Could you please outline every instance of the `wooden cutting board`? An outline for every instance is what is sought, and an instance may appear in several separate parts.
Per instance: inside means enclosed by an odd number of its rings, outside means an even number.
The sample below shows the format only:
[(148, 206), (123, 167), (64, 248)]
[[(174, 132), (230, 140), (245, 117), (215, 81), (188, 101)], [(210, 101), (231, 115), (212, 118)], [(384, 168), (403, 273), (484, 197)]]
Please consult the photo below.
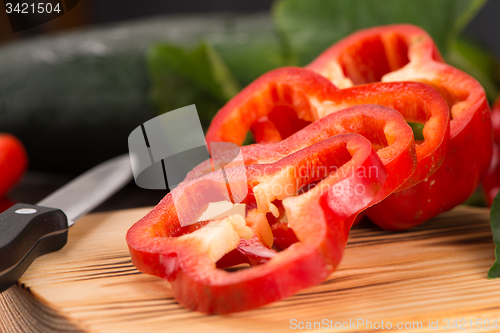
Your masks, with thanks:
[[(139, 273), (131, 263), (125, 241), (125, 234), (129, 227), (147, 212), (146, 208), (87, 215), (71, 229), (67, 246), (63, 250), (38, 258), (16, 286), (0, 294), (0, 328), (5, 332), (31, 331), (36, 332), (143, 332), (212, 331), (223, 332), (288, 331), (298, 325), (317, 322), (336, 332), (346, 331), (369, 332), (383, 324), (414, 326), (404, 332), (428, 332), (429, 321), (439, 326), (434, 332), (453, 332), (452, 321), (464, 319), (461, 332), (476, 331), (469, 320), (485, 323), (485, 319), (500, 321), (500, 281), (488, 280), (485, 275), (495, 259), (489, 223), (489, 209), (459, 207), (407, 232), (394, 233), (382, 231), (369, 225), (358, 226), (352, 231), (343, 261), (338, 269), (322, 284), (302, 291), (292, 297), (252, 311), (222, 316), (201, 314), (182, 309), (172, 296), (169, 284), (161, 279)], [(350, 319), (352, 324), (360, 319), (358, 326), (348, 325)]]

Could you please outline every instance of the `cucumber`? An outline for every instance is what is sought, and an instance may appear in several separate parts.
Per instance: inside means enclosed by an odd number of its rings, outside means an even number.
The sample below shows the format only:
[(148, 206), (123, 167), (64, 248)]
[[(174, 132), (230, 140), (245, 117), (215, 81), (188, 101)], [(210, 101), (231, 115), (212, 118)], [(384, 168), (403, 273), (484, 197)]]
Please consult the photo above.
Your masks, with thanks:
[[(164, 17), (119, 24), (14, 42), (0, 47), (0, 132), (8, 132), (17, 136), (26, 146), (32, 170), (72, 173), (79, 173), (106, 159), (128, 151), (127, 139), (130, 132), (145, 121), (158, 115), (151, 103), (148, 96), (150, 86), (145, 59), (146, 52), (152, 44), (167, 41), (187, 46), (195, 45), (202, 38), (212, 44), (224, 56), (228, 66), (244, 85), (264, 72), (280, 64), (279, 43), (272, 33), (273, 27), (269, 16), (261, 14), (248, 16), (220, 15), (209, 16)], [(258, 59), (270, 54), (274, 54), (268, 59)], [(254, 41), (258, 48), (252, 47)], [(242, 66), (246, 61), (251, 64)]]

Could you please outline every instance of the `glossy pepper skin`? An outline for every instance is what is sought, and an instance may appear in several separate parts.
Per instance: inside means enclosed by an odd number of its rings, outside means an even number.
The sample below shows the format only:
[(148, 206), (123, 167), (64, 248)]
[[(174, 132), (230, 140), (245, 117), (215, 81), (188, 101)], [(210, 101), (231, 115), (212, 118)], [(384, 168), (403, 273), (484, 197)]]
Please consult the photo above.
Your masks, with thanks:
[[(399, 188), (415, 175), (415, 171), (418, 167), (418, 152), (415, 146), (412, 130), (407, 124), (401, 114), (391, 108), (370, 104), (363, 104), (354, 106), (331, 113), (310, 124), (303, 129), (283, 140), (275, 143), (259, 144), (241, 147), (241, 151), (247, 166), (258, 163), (272, 163), (286, 155), (322, 141), (330, 137), (344, 133), (356, 133), (368, 138), (385, 167), (387, 171), (387, 178), (374, 203), (379, 202)], [(274, 240), (279, 248), (285, 248), (297, 241), (292, 229), (288, 228), (287, 223), (281, 223), (278, 217), (268, 214), (267, 218), (270, 223)], [(187, 179), (193, 179), (213, 170), (211, 161), (206, 161), (195, 168), (188, 174)], [(424, 85), (420, 85), (425, 91), (434, 92), (439, 103), (430, 105), (437, 106), (441, 105), (446, 115), (447, 107), (433, 89)], [(239, 263), (248, 261), (240, 256)], [(362, 91), (366, 99), (371, 95)], [(225, 159), (225, 164), (232, 159), (230, 157)], [(279, 205), (274, 211), (281, 210)], [(280, 196), (272, 199), (282, 199)], [(425, 98), (420, 100), (426, 102)], [(326, 173), (320, 176), (325, 177)], [(418, 87), (419, 85), (409, 85)]]
[(500, 94), (493, 105), (492, 110), (491, 118), (492, 122), (494, 142), (493, 149), (493, 155), (490, 166), (486, 174), (483, 179), (482, 184), (483, 191), (485, 195), (486, 204), (491, 207), (493, 200), (499, 191), (500, 189)]
[[(418, 163), (417, 168), (411, 177), (398, 189), (398, 193), (428, 179), (442, 164), (448, 151), (448, 141), (450, 137), (449, 119), (450, 115), (448, 106), (442, 96), (434, 89), (426, 84), (415, 82), (383, 82), (359, 85), (343, 89), (339, 89), (323, 76), (307, 69), (295, 68), (283, 68), (268, 73), (256, 80), (222, 108), (214, 118), (207, 133), (207, 141), (225, 141), (242, 144), (248, 130), (252, 130), (255, 138), (263, 138), (265, 142), (271, 142), (275, 139), (280, 140), (283, 136), (282, 124), (274, 124), (268, 116), (276, 112), (282, 116), (285, 109), (288, 115), (292, 113), (300, 120), (309, 121), (318, 119), (352, 105), (369, 103), (387, 106), (395, 109), (401, 113), (406, 121), (424, 123), (423, 135), (425, 141), (416, 143), (416, 148)], [(381, 218), (370, 214), (370, 210), (379, 210), (376, 206), (367, 211), (377, 225), (387, 229), (402, 229), (411, 227), (426, 220), (413, 221), (413, 213), (410, 209), (411, 219), (401, 224), (402, 219), (392, 216), (385, 211), (380, 214)], [(363, 135), (369, 135), (369, 129)], [(398, 172), (406, 172), (402, 168)], [(393, 207), (385, 207), (386, 211)], [(288, 132), (294, 132), (289, 127)], [(351, 130), (347, 127), (345, 133)]]
[[(141, 271), (167, 279), (177, 300), (186, 308), (208, 313), (224, 313), (241, 311), (258, 307), (291, 295), (301, 289), (321, 282), (336, 268), (343, 254), (351, 224), (356, 214), (370, 204), (376, 198), (386, 179), (385, 167), (367, 139), (355, 134), (344, 134), (327, 139), (286, 156), (270, 164), (256, 164), (226, 170), (229, 184), (241, 184), (240, 179), (245, 174), (249, 190), (247, 204), (255, 197), (261, 212), (272, 204), (266, 190), (274, 185), (291, 187), (295, 190), (321, 178), (301, 176), (294, 172), (301, 168), (311, 168), (310, 162), (317, 166), (333, 167), (338, 168), (306, 193), (281, 199), (288, 224), (294, 231), (299, 241), (282, 252), (271, 254), (265, 263), (231, 273), (216, 267), (217, 263), (223, 256), (236, 248), (243, 240), (258, 242), (257, 237), (241, 216), (233, 216), (218, 220), (214, 220), (197, 227), (189, 226), (191, 232), (186, 232), (186, 227), (181, 227), (175, 207), (184, 206), (188, 215), (195, 221), (208, 202), (228, 199), (224, 193), (226, 185), (218, 171), (211, 172), (181, 184), (168, 195), (149, 213), (128, 231), (127, 240), (133, 263)], [(363, 194), (350, 196), (340, 189), (359, 187), (364, 189)], [(378, 172), (361, 175), (355, 170), (377, 168)], [(266, 218), (263, 213), (252, 211), (262, 218)]]
[(492, 154), (492, 130), (489, 107), (483, 88), (475, 79), (455, 68), (444, 63), (430, 36), (420, 28), (409, 25), (392, 25), (364, 30), (351, 35), (332, 46), (311, 63), (308, 67), (344, 87), (376, 81), (418, 81), (427, 83), (439, 91), (449, 106), (451, 115), (449, 140), (445, 160), (437, 171), (419, 184), (393, 194), (379, 204), (368, 210), (367, 214), (376, 224), (386, 229), (399, 230), (408, 229), (460, 204), (474, 192), (489, 166)]
[(10, 134), (4, 133), (0, 133), (0, 198), (4, 196), (10, 188), (12, 188), (19, 180), (26, 170), (28, 163), (27, 155), (23, 145), (17, 138)]
[[(245, 165), (272, 163), (290, 154), (339, 134), (352, 133), (360, 134), (369, 140), (379, 156), (388, 172), (388, 177), (380, 194), (385, 197), (396, 190), (412, 176), (417, 167), (416, 149), (412, 131), (403, 118), (396, 110), (386, 107), (370, 104), (356, 105), (330, 114), (316, 121), (284, 140), (274, 143), (249, 145), (241, 147), (241, 152), (243, 156)], [(212, 171), (211, 161), (209, 160), (194, 168), (187, 176), (187, 180), (195, 178), (205, 173)], [(229, 157), (225, 163), (230, 162)]]

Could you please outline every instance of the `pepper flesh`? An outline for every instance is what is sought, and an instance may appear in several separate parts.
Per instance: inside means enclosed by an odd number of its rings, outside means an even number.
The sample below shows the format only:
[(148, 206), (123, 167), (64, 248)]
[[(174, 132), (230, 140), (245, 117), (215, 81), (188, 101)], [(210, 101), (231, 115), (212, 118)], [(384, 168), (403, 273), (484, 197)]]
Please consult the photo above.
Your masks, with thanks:
[[(408, 82), (377, 83), (340, 90), (323, 77), (307, 69), (290, 67), (274, 70), (262, 76), (247, 87), (221, 109), (213, 119), (206, 136), (207, 142), (225, 141), (241, 145), (250, 129), (256, 138), (265, 138), (264, 143), (272, 142), (271, 138), (282, 140), (282, 134), (271, 121), (265, 117), (277, 110), (281, 113), (285, 107), (288, 113), (293, 113), (299, 118), (305, 121), (313, 121), (351, 106), (361, 104), (377, 104), (393, 108), (400, 112), (406, 120), (425, 123), (423, 131), (424, 141), (416, 144), (418, 166), (413, 174), (399, 190), (410, 187), (422, 181), (438, 169), (445, 157), (449, 132), (449, 112), (446, 103), (434, 89), (422, 83)], [(345, 127), (344, 133), (349, 132), (349, 128)], [(407, 170), (400, 170), (403, 174)]]
[[(395, 191), (411, 177), (417, 167), (416, 155), (418, 151), (415, 145), (411, 129), (405, 122), (402, 116), (393, 109), (377, 105), (365, 104), (367, 105), (357, 105), (334, 112), (310, 124), (303, 129), (284, 140), (275, 143), (257, 144), (241, 147), (241, 151), (246, 165), (251, 165), (259, 163), (272, 163), (285, 156), (336, 135), (346, 133), (354, 133), (362, 135), (369, 140), (387, 169), (388, 177), (379, 196), (384, 197)], [(192, 179), (212, 170), (211, 161), (206, 161), (193, 169), (188, 175), (187, 180)]]
[[(167, 279), (177, 300), (187, 308), (209, 313), (225, 313), (251, 309), (291, 295), (301, 289), (321, 282), (334, 270), (340, 261), (354, 216), (374, 200), (383, 186), (386, 176), (385, 168), (367, 139), (355, 134), (342, 134), (295, 152), (271, 164), (256, 164), (243, 167), (251, 193), (260, 188), (276, 184), (293, 186), (296, 190), (310, 182), (320, 180), (314, 177), (290, 176), (300, 167), (308, 168), (308, 160), (320, 165), (339, 168), (307, 192), (298, 196), (283, 198), (282, 203), (285, 208), (289, 226), (293, 229), (299, 241), (261, 265), (234, 272), (229, 272), (216, 268), (217, 261), (237, 246), (228, 242), (228, 238), (238, 240), (235, 234), (247, 228), (235, 216), (209, 222), (191, 233), (183, 233), (173, 200), (174, 196), (188, 207), (192, 219), (199, 215), (210, 199), (207, 195), (197, 195), (198, 191), (208, 189), (212, 200), (222, 198), (225, 185), (215, 171), (182, 183), (168, 195), (149, 213), (128, 231), (127, 240), (133, 263), (141, 271)], [(339, 185), (352, 189), (359, 185), (365, 189), (363, 195), (347, 196), (337, 190)], [(242, 171), (241, 167), (226, 170), (229, 183), (237, 183)], [(356, 169), (375, 167), (380, 172), (358, 175)], [(269, 203), (265, 197), (262, 201)]]
[[(404, 184), (414, 172), (417, 166), (416, 151), (412, 131), (403, 118), (396, 110), (378, 105), (364, 104), (366, 105), (358, 105), (334, 112), (316, 121), (284, 140), (276, 143), (260, 144), (241, 147), (241, 151), (245, 165), (272, 163), (287, 155), (326, 139), (332, 136), (344, 133), (356, 133), (368, 138), (387, 170), (388, 175), (383, 187), (374, 203), (379, 202)], [(271, 226), (273, 236), (278, 247), (285, 248), (297, 241), (293, 231), (287, 225), (271, 214), (267, 214), (267, 218)], [(208, 160), (193, 169), (188, 175), (186, 179), (193, 179), (213, 170), (212, 161)], [(226, 265), (247, 262), (254, 259), (245, 260), (245, 256), (235, 253), (230, 253), (230, 258), (225, 258)], [(218, 158), (220, 164), (230, 163), (234, 155), (229, 151), (227, 158), (222, 155)], [(247, 243), (237, 248), (237, 252), (248, 252)], [(271, 202), (275, 199), (282, 200), (280, 196), (273, 196), (267, 200)], [(274, 213), (283, 207), (273, 207)], [(322, 179), (327, 174), (320, 174)], [(268, 211), (266, 207), (262, 212)]]
[(444, 63), (431, 37), (420, 28), (409, 25), (392, 25), (364, 30), (354, 34), (337, 43), (312, 62), (308, 67), (335, 82), (341, 82), (346, 86), (376, 81), (418, 81), (427, 83), (439, 91), (450, 107), (451, 116), (449, 141), (445, 160), (437, 171), (422, 182), (405, 190), (393, 194), (382, 202), (368, 210), (367, 214), (376, 224), (386, 229), (399, 230), (408, 229), (460, 204), (473, 193), (489, 166), (492, 154), (492, 148), (490, 111), (483, 88), (475, 79), (455, 68)]

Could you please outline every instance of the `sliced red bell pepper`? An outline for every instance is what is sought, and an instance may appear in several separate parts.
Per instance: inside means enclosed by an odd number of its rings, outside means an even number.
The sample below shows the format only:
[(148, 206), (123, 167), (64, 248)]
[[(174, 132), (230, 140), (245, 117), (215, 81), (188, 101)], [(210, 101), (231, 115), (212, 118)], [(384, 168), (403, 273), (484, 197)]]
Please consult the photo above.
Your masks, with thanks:
[[(353, 217), (367, 206), (376, 198), (384, 183), (386, 176), (385, 167), (367, 139), (355, 134), (343, 134), (325, 140), (288, 155), (283, 151), (282, 158), (270, 164), (257, 164), (226, 170), (229, 184), (241, 184), (240, 179), (246, 176), (250, 192), (256, 198), (260, 210), (271, 207), (270, 196), (266, 190), (276, 186), (294, 191), (307, 184), (322, 178), (318, 175), (301, 176), (298, 170), (312, 171), (311, 168), (324, 166), (338, 170), (323, 179), (312, 189), (301, 195), (282, 198), (288, 224), (294, 231), (299, 241), (262, 264), (246, 269), (230, 272), (217, 268), (216, 264), (223, 256), (236, 248), (242, 238), (255, 239), (242, 217), (237, 215), (209, 222), (189, 233), (181, 227), (178, 209), (184, 206), (183, 219), (187, 216), (195, 221), (210, 201), (227, 199), (224, 180), (219, 170), (182, 183), (168, 195), (149, 213), (128, 231), (127, 240), (134, 265), (143, 272), (156, 275), (170, 281), (175, 298), (186, 308), (209, 313), (225, 313), (251, 309), (291, 295), (301, 289), (321, 282), (336, 268), (342, 256)], [(359, 173), (358, 170), (376, 168), (378, 172)], [(246, 200), (252, 200), (250, 194)]]
[(487, 205), (491, 207), (493, 200), (498, 193), (500, 189), (500, 94), (493, 105), (491, 117), (494, 137), (493, 154), (489, 169), (485, 175), (482, 182), (483, 191), (485, 195)]
[[(385, 186), (386, 190), (381, 191), (381, 196), (386, 196), (393, 192), (409, 179), (414, 173), (417, 163), (415, 156), (416, 150), (414, 146), (413, 133), (400, 114), (392, 109), (376, 105), (358, 105), (342, 109), (348, 103), (341, 103), (338, 110), (312, 123), (303, 129), (284, 140), (276, 143), (258, 144), (241, 147), (241, 151), (246, 165), (272, 163), (285, 156), (333, 136), (344, 133), (353, 133), (360, 134), (369, 139), (388, 171), (388, 178)], [(213, 170), (209, 160), (190, 171), (186, 179), (191, 179)], [(375, 91), (349, 91), (350, 97), (356, 94), (364, 94), (363, 99), (376, 98), (380, 95), (380, 90)], [(395, 87), (397, 91), (400, 84), (395, 85), (391, 84), (383, 87)], [(436, 106), (431, 101), (429, 105)], [(433, 90), (422, 85), (426, 89)], [(225, 135), (222, 139), (228, 139)]]
[(378, 225), (387, 229), (406, 229), (421, 223), (461, 203), (473, 193), (488, 168), (492, 154), (492, 148), (490, 111), (483, 88), (475, 79), (455, 68), (444, 63), (430, 36), (420, 28), (409, 25), (393, 25), (364, 30), (351, 35), (328, 49), (307, 67), (340, 85), (347, 86), (378, 81), (418, 81), (427, 83), (436, 89), (447, 102), (451, 112), (450, 137), (445, 160), (437, 171), (422, 182), (404, 191), (399, 191), (368, 211), (369, 217)]
[[(360, 134), (369, 139), (387, 169), (388, 177), (382, 189), (373, 203), (378, 202), (399, 188), (411, 177), (417, 166), (417, 161), (412, 130), (406, 123), (403, 117), (394, 109), (377, 105), (364, 104), (351, 107), (334, 112), (316, 121), (284, 140), (276, 143), (262, 144), (257, 144), (241, 147), (241, 152), (245, 165), (272, 163), (286, 156), (333, 136), (343, 133), (353, 133)], [(283, 209), (278, 202), (277, 207), (272, 207), (274, 214), (267, 214), (267, 219), (271, 225), (274, 241), (279, 248), (285, 248), (297, 241), (293, 231), (286, 223), (282, 223), (281, 217)], [(242, 244), (235, 251), (222, 261), (228, 265), (255, 260), (245, 255), (242, 247), (248, 248), (247, 244)], [(209, 160), (196, 167), (188, 174), (187, 179), (193, 179), (213, 170), (213, 163)], [(280, 196), (267, 196), (262, 194), (258, 200), (260, 212), (266, 212), (270, 210), (266, 202), (273, 203), (275, 199), (282, 200)], [(363, 90), (364, 98), (380, 99), (380, 89), (370, 94)], [(415, 84), (421, 86), (437, 95), (437, 100), (442, 102), (444, 113), (448, 114), (444, 102), (433, 89), (424, 85)], [(233, 154), (229, 154), (226, 158), (219, 156), (217, 164), (228, 164), (233, 158)], [(315, 172), (322, 172), (321, 178), (326, 177), (330, 170), (320, 169)], [(356, 91), (349, 91), (349, 97), (353, 97)], [(391, 84), (383, 87), (397, 87), (397, 85)], [(264, 204), (260, 201), (266, 198)]]
[[(328, 50), (307, 68), (284, 68), (265, 74), (245, 89), (218, 112), (207, 133), (207, 142), (229, 142), (241, 145), (250, 129), (259, 144), (241, 148), (245, 166), (213, 171), (214, 165), (224, 164), (224, 156), (217, 161), (208, 161), (194, 169), (185, 181), (169, 194), (146, 216), (128, 231), (127, 239), (133, 262), (141, 271), (170, 280), (176, 299), (187, 308), (210, 313), (224, 313), (251, 309), (288, 296), (300, 289), (321, 282), (338, 265), (345, 247), (349, 230), (359, 212), (369, 207), (369, 215), (379, 225), (388, 229), (404, 229), (422, 222), (450, 206), (476, 185), (491, 155), (491, 124), (485, 96), (479, 84), (467, 75), (444, 63), (430, 37), (418, 27), (398, 25), (365, 30), (345, 39)], [(238, 199), (248, 205), (246, 219), (238, 216), (192, 224), (201, 214), (209, 202), (234, 199), (227, 192), (228, 187), (245, 187), (246, 196)], [(411, 129), (403, 121), (424, 123), (423, 140), (414, 145)], [(220, 268), (248, 262), (252, 268), (229, 272)], [(377, 81), (423, 81), (436, 89), (419, 82), (381, 82)], [(355, 191), (358, 186), (364, 190), (362, 194)], [(462, 185), (457, 177), (467, 178)], [(480, 156), (473, 162), (474, 151)], [(379, 172), (365, 172), (375, 167)], [(275, 187), (283, 190), (275, 194)]]
[(415, 81), (415, 76), (419, 76), (425, 81), (430, 78), (424, 73), (420, 74), (421, 66), (425, 66), (430, 62), (444, 62), (438, 50), (431, 37), (423, 30), (416, 26), (405, 24), (398, 24), (365, 29), (352, 34), (336, 43), (322, 53), (310, 64), (306, 67), (326, 77), (340, 88), (347, 88), (356, 85), (378, 82), (397, 81), (408, 81), (400, 77), (393, 80), (388, 80), (388, 74), (393, 77), (393, 73), (407, 66), (416, 71), (410, 81)]
[[(449, 132), (449, 111), (445, 102), (435, 90), (424, 84), (412, 82), (379, 83), (359, 86), (341, 90), (320, 76), (306, 69), (289, 67), (275, 70), (264, 75), (251, 84), (222, 108), (213, 119), (206, 136), (207, 142), (222, 141), (231, 142), (242, 145), (248, 131), (252, 130), (254, 137), (268, 143), (283, 138), (283, 132), (276, 129), (278, 125), (266, 117), (277, 110), (287, 109), (289, 114), (293, 111), (295, 116), (305, 121), (313, 121), (353, 105), (364, 104), (376, 104), (391, 107), (400, 112), (407, 121), (424, 123), (423, 135), (425, 140), (416, 144), (418, 163), (417, 169), (412, 176), (399, 190), (410, 187), (422, 181), (438, 169), (445, 157)], [(364, 132), (370, 140), (369, 125)], [(299, 126), (295, 128), (288, 128), (289, 133), (300, 129)], [(349, 132), (351, 128), (345, 127), (343, 132)], [(404, 172), (401, 168), (398, 172)]]
[[(301, 68), (289, 67), (274, 70), (263, 75), (245, 88), (226, 104), (214, 117), (208, 130), (206, 137), (206, 142), (230, 142), (241, 145), (244, 141), (249, 130), (254, 126), (260, 127), (260, 123), (266, 127), (267, 136), (274, 136), (273, 141), (269, 138), (265, 142), (277, 142), (296, 132), (318, 118), (316, 114), (315, 109), (310, 100), (314, 98), (320, 101), (327, 100), (339, 90), (325, 78), (313, 72)], [(277, 109), (279, 113), (277, 119), (286, 119), (293, 116), (302, 120), (302, 123), (295, 121), (290, 121), (286, 124), (269, 122), (268, 116)], [(282, 133), (276, 128), (282, 127)]]

